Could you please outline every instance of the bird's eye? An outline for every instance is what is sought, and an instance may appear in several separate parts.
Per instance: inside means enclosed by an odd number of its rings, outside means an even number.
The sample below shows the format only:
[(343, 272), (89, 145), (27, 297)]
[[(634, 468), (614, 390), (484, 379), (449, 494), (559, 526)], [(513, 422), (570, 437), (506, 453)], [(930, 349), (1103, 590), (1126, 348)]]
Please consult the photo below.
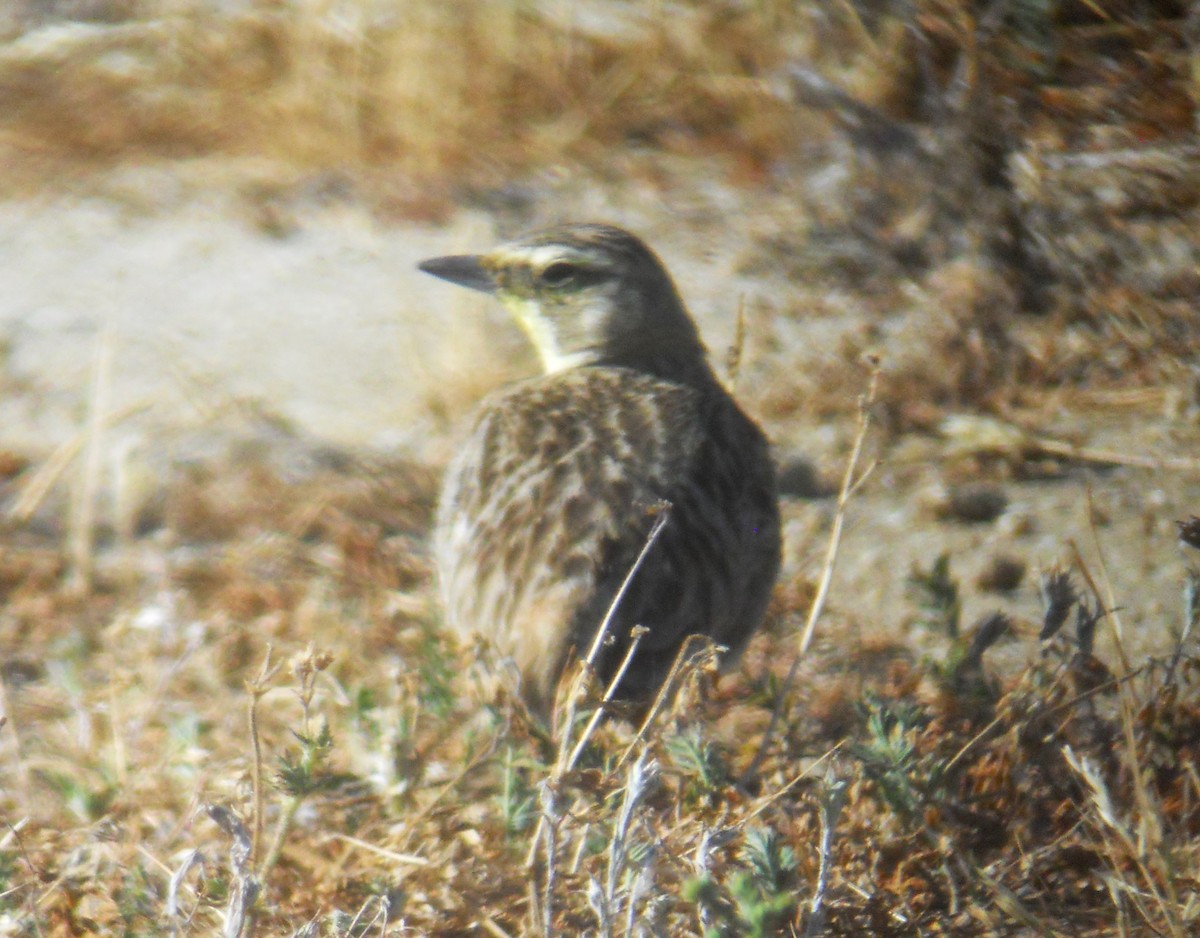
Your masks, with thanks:
[(543, 285), (556, 288), (565, 286), (575, 279), (577, 272), (575, 265), (565, 262), (556, 262), (549, 265), (541, 272), (539, 279)]

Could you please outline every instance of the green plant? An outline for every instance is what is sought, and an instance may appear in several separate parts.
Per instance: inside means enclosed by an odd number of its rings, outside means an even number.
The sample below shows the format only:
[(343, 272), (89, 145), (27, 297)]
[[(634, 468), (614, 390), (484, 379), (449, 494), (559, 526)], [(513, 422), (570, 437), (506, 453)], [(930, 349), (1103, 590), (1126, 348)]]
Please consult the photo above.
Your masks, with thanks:
[(849, 746), (850, 755), (859, 760), (868, 778), (875, 782), (874, 790), (885, 804), (907, 823), (916, 822), (922, 801), (940, 774), (938, 768), (920, 759), (916, 746), (916, 736), (927, 719), (918, 705), (869, 700), (864, 703), (866, 739)]
[(527, 766), (521, 764), (514, 746), (505, 746), (501, 768), (501, 788), (495, 797), (500, 809), (506, 835), (511, 838), (522, 833), (529, 828), (536, 816), (538, 801), (536, 789), (528, 780)]
[(959, 635), (961, 612), (961, 602), (958, 583), (950, 573), (950, 554), (943, 552), (934, 561), (927, 571), (916, 567), (910, 574), (907, 581), (910, 594), (917, 604), (919, 613), (917, 622), (931, 630), (943, 632), (953, 639)]
[(760, 938), (777, 933), (778, 927), (796, 906), (795, 877), (797, 862), (794, 850), (783, 844), (777, 832), (764, 828), (752, 828), (746, 831), (737, 869), (723, 882), (711, 873), (691, 879), (684, 886), (683, 897), (699, 907), (705, 938), (733, 938), (737, 936)]
[(692, 799), (714, 795), (729, 783), (730, 777), (726, 755), (720, 747), (704, 738), (702, 728), (693, 725), (680, 733), (665, 740), (666, 750), (673, 764), (689, 780), (685, 790)]

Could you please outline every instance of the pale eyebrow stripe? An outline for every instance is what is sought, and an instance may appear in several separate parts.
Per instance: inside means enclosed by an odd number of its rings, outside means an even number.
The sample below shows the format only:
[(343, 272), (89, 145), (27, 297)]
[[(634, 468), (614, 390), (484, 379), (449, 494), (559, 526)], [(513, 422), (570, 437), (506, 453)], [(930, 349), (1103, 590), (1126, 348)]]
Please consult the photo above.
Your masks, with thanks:
[(501, 265), (525, 264), (535, 271), (540, 271), (557, 261), (575, 261), (584, 259), (584, 255), (565, 246), (549, 244), (529, 247), (519, 245), (498, 248), (491, 256), (492, 261)]

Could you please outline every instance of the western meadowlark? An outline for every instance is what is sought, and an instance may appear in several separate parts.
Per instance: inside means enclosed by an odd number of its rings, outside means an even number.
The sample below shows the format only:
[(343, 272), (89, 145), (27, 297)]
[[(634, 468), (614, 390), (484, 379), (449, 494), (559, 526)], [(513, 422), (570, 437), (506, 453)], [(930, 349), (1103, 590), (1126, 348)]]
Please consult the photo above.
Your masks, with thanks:
[(484, 255), (440, 257), (419, 264), (425, 273), (496, 296), (526, 332), (540, 356), (545, 373), (494, 394), (482, 404), (467, 441), (447, 471), (435, 525), (434, 548), (448, 624), (460, 632), (482, 633), (516, 661), (525, 695), (538, 708), (548, 704), (570, 654), (585, 654), (648, 538), (658, 506), (669, 505), (666, 523), (616, 605), (607, 642), (596, 663), (606, 686), (626, 656), (634, 626), (647, 628), (616, 691), (620, 699), (644, 702), (660, 688), (685, 637), (704, 634), (728, 649), (725, 662), (734, 660), (763, 617), (780, 562), (780, 531), (774, 472), (765, 435), (739, 408), (711, 370), (699, 334), (661, 260), (636, 237), (612, 226), (580, 224), (549, 229), (504, 244)]

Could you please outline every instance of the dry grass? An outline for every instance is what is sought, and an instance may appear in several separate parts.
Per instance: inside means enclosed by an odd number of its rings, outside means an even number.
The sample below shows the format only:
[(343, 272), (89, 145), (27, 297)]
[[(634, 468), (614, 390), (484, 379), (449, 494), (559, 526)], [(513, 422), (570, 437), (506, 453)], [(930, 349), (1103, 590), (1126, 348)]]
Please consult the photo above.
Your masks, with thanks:
[[(682, 671), (678, 696), (641, 737), (619, 720), (592, 723), (597, 690), (566, 708), (557, 746), (511, 695), (492, 693), (490, 650), (458, 647), (439, 631), (425, 547), (435, 474), (425, 466), (373, 463), (275, 438), (163, 466), (160, 486), (110, 523), (98, 512), (95, 459), (64, 457), (53, 479), (74, 478), (75, 510), (51, 479), (27, 499), (38, 465), (0, 452), (0, 505), (21, 510), (0, 529), (0, 931), (9, 934), (492, 934), (817, 935), (1194, 935), (1200, 921), (1200, 677), (1198, 577), (1179, 584), (1185, 601), (1157, 624), (1179, 639), (1171, 655), (1128, 661), (1120, 640), (1097, 652), (1097, 628), (1119, 637), (1120, 597), (1099, 568), (1046, 578), (1041, 622), (991, 617), (960, 631), (961, 587), (944, 558), (925, 558), (913, 603), (932, 634), (921, 649), (876, 636), (855, 644), (818, 637), (790, 692), (787, 670), (815, 590), (800, 578), (780, 585), (771, 621), (737, 673), (713, 688), (700, 658)], [(1012, 4), (1021, 18), (989, 33), (960, 3), (919, 3), (913, 23), (845, 3), (834, 17), (805, 4), (671, 5), (630, 27), (625, 6), (601, 3), (567, 24), (528, 4), (255, 2), (214, 14), (212, 4), (159, 0), (110, 29), (30, 33), (0, 53), (3, 146), (10, 194), (67, 167), (212, 154), (264, 156), (307, 171), (347, 167), (375, 178), (384, 205), (409, 214), (436, 215), (452, 190), (486, 187), (556, 161), (620, 167), (630, 143), (704, 155), (717, 150), (750, 182), (794, 142), (795, 106), (765, 82), (797, 59), (822, 63), (852, 97), (808, 86), (800, 97), (848, 130), (844, 184), (833, 194), (806, 190), (800, 221), (760, 253), (857, 295), (878, 319), (864, 333), (888, 349), (878, 409), (893, 433), (936, 426), (951, 408), (1061, 407), (1056, 385), (1097, 396), (1154, 379), (1161, 386), (1187, 373), (1195, 279), (1108, 264), (1093, 241), (1020, 239), (1016, 230), (1060, 217), (1127, 248), (1145, 228), (1170, 241), (1194, 208), (1194, 186), (1170, 225), (1159, 195), (1098, 217), (1072, 197), (1090, 186), (1071, 159), (1042, 159), (1045, 149), (1087, 148), (1088, 43), (1137, 45), (1140, 63), (1173, 64), (1179, 32), (1141, 33), (1122, 20), (1098, 38), (1090, 3), (1054, 16), (1038, 4)], [(1105, 113), (1138, 112), (1161, 140), (1185, 123), (1177, 67), (1162, 108), (1145, 109), (1145, 75), (1113, 77)], [(839, 364), (811, 378), (833, 415), (851, 412), (860, 374)], [(1005, 632), (1028, 651), (1020, 668), (991, 668), (989, 651)], [(1088, 257), (1105, 278), (1075, 293), (1066, 274)], [(1015, 185), (996, 168), (1025, 150), (1035, 157)], [(1074, 458), (1079, 451), (1027, 453), (1021, 436), (1005, 459)], [(766, 404), (785, 417), (799, 395), (792, 383)], [(1070, 40), (1057, 66), (1044, 48), (1053, 27)], [(756, 758), (780, 696), (788, 717)], [(1027, 290), (1041, 276), (1062, 287), (1034, 303)], [(941, 102), (951, 116), (939, 124), (920, 115)], [(992, 127), (1004, 127), (1002, 147), (981, 147)], [(1153, 301), (1133, 316), (1125, 289)], [(103, 403), (93, 399), (93, 434), (103, 429)], [(1180, 528), (1192, 550), (1195, 519)]]
[(101, 552), (92, 595), (82, 598), (63, 584), (65, 529), (5, 536), (3, 643), (4, 710), (0, 917), (11, 934), (207, 934), (240, 921), (240, 934), (704, 934), (985, 935), (1082, 930), (1091, 935), (1193, 934), (1200, 914), (1195, 833), (1200, 825), (1200, 658), (1195, 644), (1198, 580), (1190, 582), (1190, 628), (1173, 656), (1125, 665), (1097, 658), (1091, 642), (1108, 604), (1060, 576), (1047, 581), (1045, 622), (1018, 626), (1030, 651), (1027, 667), (1002, 678), (986, 668), (987, 647), (1015, 624), (1002, 618), (957, 635), (957, 591), (944, 568), (921, 580), (919, 607), (944, 629), (923, 660), (883, 641), (850, 650), (821, 642), (799, 671), (802, 690), (755, 772), (739, 781), (764, 731), (797, 636), (780, 623), (800, 620), (807, 595), (783, 591), (772, 628), (756, 640), (740, 673), (705, 694), (701, 660), (683, 671), (680, 696), (640, 739), (619, 720), (589, 727), (589, 745), (564, 761), (594, 705), (583, 698), (557, 752), (514, 699), (484, 694), (487, 650), (456, 647), (437, 631), (422, 546), (431, 489), (428, 475), (414, 468), (308, 460), (243, 449), (212, 467), (179, 468), (167, 486), (157, 532)]
[(597, 162), (614, 147), (633, 141), (691, 152), (735, 152), (750, 171), (787, 144), (788, 107), (763, 89), (759, 80), (790, 54), (806, 54), (797, 26), (811, 15), (787, 4), (733, 5), (678, 4), (651, 11), (600, 2), (577, 10), (553, 4), (339, 0), (283, 3), (255, 0), (219, 11), (205, 1), (141, 3), (119, 26), (53, 26), (29, 33), (0, 54), (0, 99), (6, 102), (2, 127), (10, 165), (36, 175), (59, 162), (248, 153), (310, 170), (331, 169), (368, 174), (410, 214), (422, 212), (418, 195), (428, 188), (426, 211), (450, 191), (499, 184), (534, 166), (579, 160)]

